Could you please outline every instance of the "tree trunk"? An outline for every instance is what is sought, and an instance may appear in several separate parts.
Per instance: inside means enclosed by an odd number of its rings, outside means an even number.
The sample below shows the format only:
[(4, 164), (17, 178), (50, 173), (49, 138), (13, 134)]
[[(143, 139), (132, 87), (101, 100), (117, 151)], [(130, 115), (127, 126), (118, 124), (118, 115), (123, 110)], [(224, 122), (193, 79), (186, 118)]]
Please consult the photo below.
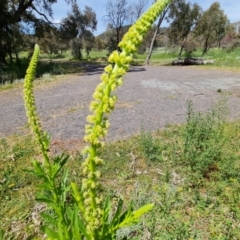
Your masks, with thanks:
[(8, 56), (9, 55), (10, 64), (13, 64), (13, 59), (12, 54), (9, 50)]
[(203, 54), (202, 55), (206, 54), (207, 53), (208, 45), (208, 38), (206, 38), (204, 46)]
[(188, 38), (185, 38), (181, 47), (179, 54), (178, 59), (181, 59), (181, 55), (184, 48), (185, 43), (187, 39)]
[(19, 63), (19, 57), (17, 51), (15, 51), (16, 62)]
[(155, 31), (150, 45), (149, 52), (146, 58), (145, 63), (145, 64), (149, 65), (150, 59), (152, 54), (154, 43), (155, 40), (158, 34), (159, 29), (163, 20), (164, 19), (167, 12), (169, 8), (168, 6), (162, 13), (160, 17), (159, 18), (156, 29)]
[(3, 50), (2, 46), (0, 46), (0, 68), (2, 64), (3, 65), (7, 65), (7, 62), (5, 57), (4, 48)]
[(120, 41), (120, 37), (121, 27), (117, 28), (116, 29), (117, 36), (116, 34), (117, 42), (117, 49), (120, 53), (121, 51), (121, 49), (118, 45)]

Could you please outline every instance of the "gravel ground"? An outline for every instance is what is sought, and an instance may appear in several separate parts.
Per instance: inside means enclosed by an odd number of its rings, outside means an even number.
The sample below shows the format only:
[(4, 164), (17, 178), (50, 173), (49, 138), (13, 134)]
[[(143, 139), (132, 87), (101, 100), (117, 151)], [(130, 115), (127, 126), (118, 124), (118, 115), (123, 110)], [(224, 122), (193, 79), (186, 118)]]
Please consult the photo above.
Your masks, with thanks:
[[(110, 118), (111, 125), (108, 137), (108, 140), (113, 140), (125, 138), (131, 135), (139, 133), (140, 129), (151, 130), (155, 130), (163, 127), (167, 124), (171, 124), (183, 122), (186, 116), (186, 101), (192, 99), (197, 110), (205, 110), (210, 108), (213, 103), (217, 102), (221, 94), (216, 90), (220, 89), (228, 95), (228, 102), (231, 112), (230, 118), (235, 119), (240, 117), (240, 73), (215, 70), (206, 70), (201, 68), (185, 66), (168, 66), (164, 67), (150, 66), (143, 66), (141, 67), (132, 67), (125, 77), (125, 81), (122, 87), (117, 91), (118, 99), (118, 103), (115, 110)], [(103, 66), (99, 65), (90, 65), (86, 67), (86, 72), (80, 76), (72, 76), (67, 79), (50, 83), (43, 84), (36, 89), (36, 101), (40, 117), (45, 130), (49, 131), (52, 137), (53, 141), (66, 141), (68, 142), (81, 141), (84, 134), (85, 119), (89, 112), (88, 107), (94, 90), (99, 81)], [(14, 89), (0, 92), (0, 114), (1, 122), (0, 137), (4, 137), (24, 131), (26, 131), (26, 120), (21, 89)]]

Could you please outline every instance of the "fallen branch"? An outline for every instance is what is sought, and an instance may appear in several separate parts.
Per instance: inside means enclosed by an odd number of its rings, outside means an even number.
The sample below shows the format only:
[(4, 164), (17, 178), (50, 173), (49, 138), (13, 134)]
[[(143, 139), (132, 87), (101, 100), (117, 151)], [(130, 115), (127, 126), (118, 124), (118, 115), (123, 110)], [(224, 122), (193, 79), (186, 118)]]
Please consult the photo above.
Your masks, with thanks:
[(172, 63), (172, 65), (201, 65), (212, 64), (215, 62), (212, 60), (205, 60), (197, 58), (184, 58), (186, 59), (178, 60), (174, 60)]

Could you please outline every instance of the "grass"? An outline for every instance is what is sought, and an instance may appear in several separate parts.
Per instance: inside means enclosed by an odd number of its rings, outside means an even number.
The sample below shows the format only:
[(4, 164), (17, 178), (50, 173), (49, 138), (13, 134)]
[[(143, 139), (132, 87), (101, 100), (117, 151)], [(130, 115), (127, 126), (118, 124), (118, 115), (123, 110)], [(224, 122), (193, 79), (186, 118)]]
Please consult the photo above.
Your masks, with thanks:
[[(102, 190), (110, 194), (113, 199), (117, 196), (122, 196), (125, 200), (134, 199), (135, 208), (149, 202), (155, 203), (154, 211), (144, 217), (142, 223), (134, 227), (121, 230), (118, 234), (118, 240), (125, 236), (134, 240), (161, 239), (240, 239), (240, 193), (239, 155), (240, 137), (240, 121), (225, 122), (223, 117), (220, 125), (216, 114), (206, 113), (208, 114), (199, 113), (193, 110), (187, 112), (189, 117), (185, 125), (169, 125), (163, 130), (152, 133), (142, 131), (140, 135), (132, 137), (126, 140), (107, 144), (101, 151), (100, 155), (106, 161), (102, 168)], [(27, 134), (23, 136), (14, 136), (0, 140), (0, 202), (1, 206), (0, 215), (1, 228), (5, 230), (9, 239), (34, 239), (42, 237), (39, 230), (40, 225), (39, 214), (44, 209), (43, 205), (37, 205), (34, 199), (38, 179), (24, 170), (32, 168), (31, 159), (41, 159), (31, 136)], [(80, 183), (81, 177), (80, 171), (82, 159), (81, 155), (77, 153), (71, 155), (68, 165), (70, 174), (70, 179)], [(219, 147), (219, 136), (221, 140), (221, 151), (216, 154), (210, 150)], [(203, 156), (205, 152), (212, 162), (206, 166)], [(211, 121), (211, 131), (204, 125), (204, 121)], [(201, 149), (202, 144), (209, 140), (209, 146)], [(192, 131), (192, 127), (197, 122), (201, 126)], [(194, 157), (197, 162), (193, 162), (190, 157)], [(211, 139), (206, 138), (209, 131)], [(204, 172), (197, 169), (203, 167)], [(187, 139), (191, 139), (190, 143)]]
[[(214, 64), (213, 65), (201, 66), (199, 67), (205, 67), (212, 69), (221, 69), (234, 70), (238, 70), (240, 65), (240, 50), (239, 48), (234, 50), (235, 51), (227, 52), (226, 50), (214, 48), (209, 50), (209, 51), (203, 58), (207, 60), (208, 59), (214, 60)], [(150, 61), (151, 64), (160, 65), (167, 65), (171, 64), (172, 61), (177, 59), (178, 57), (178, 49), (168, 49), (161, 48), (154, 50)], [(139, 64), (143, 64), (144, 63), (146, 58), (146, 54), (136, 54), (135, 57), (135, 62)], [(192, 54), (192, 57), (198, 57), (202, 58), (202, 52), (199, 50)], [(185, 53), (183, 53), (182, 58), (187, 57)]]

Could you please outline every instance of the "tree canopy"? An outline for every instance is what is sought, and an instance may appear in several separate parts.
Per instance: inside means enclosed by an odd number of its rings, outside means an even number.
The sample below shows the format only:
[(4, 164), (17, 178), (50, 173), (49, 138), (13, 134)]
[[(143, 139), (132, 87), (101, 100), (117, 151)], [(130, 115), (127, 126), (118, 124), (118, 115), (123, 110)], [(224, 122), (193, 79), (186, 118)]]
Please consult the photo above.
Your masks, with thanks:
[(185, 0), (177, 0), (170, 4), (170, 9), (168, 17), (171, 21), (170, 27), (168, 32), (168, 36), (171, 44), (181, 45), (179, 56), (180, 59), (184, 47), (188, 37), (190, 33), (198, 22), (201, 16), (201, 7), (196, 3), (192, 4), (189, 2), (185, 2)]
[(76, 3), (75, 2), (72, 6), (72, 10), (68, 14), (66, 18), (62, 19), (61, 23), (59, 24), (61, 25), (60, 30), (62, 38), (64, 38), (68, 43), (70, 40), (70, 46), (72, 54), (75, 58), (79, 59), (82, 57), (81, 50), (84, 47), (88, 55), (92, 48), (94, 43), (94, 36), (92, 32), (92, 31), (96, 30), (97, 24), (96, 14), (90, 7), (86, 6), (82, 13), (82, 11), (81, 11)]
[[(14, 36), (21, 31), (21, 27), (23, 23), (24, 23), (34, 29), (39, 27), (42, 23), (52, 24), (48, 17), (52, 18), (53, 14), (52, 9), (52, 4), (57, 3), (57, 0), (1, 0), (0, 3), (0, 63), (6, 63), (6, 59), (7, 55), (12, 59), (12, 54), (16, 53), (16, 47), (14, 43)], [(66, 0), (67, 3), (73, 2), (76, 0)]]
[(218, 42), (218, 43), (222, 40), (226, 33), (227, 27), (228, 29), (229, 22), (227, 17), (222, 9), (220, 9), (220, 5), (217, 1), (211, 5), (209, 9), (204, 12), (196, 27), (195, 31), (195, 35), (197, 36), (201, 36), (204, 42), (203, 50), (203, 54), (207, 53), (213, 43)]

